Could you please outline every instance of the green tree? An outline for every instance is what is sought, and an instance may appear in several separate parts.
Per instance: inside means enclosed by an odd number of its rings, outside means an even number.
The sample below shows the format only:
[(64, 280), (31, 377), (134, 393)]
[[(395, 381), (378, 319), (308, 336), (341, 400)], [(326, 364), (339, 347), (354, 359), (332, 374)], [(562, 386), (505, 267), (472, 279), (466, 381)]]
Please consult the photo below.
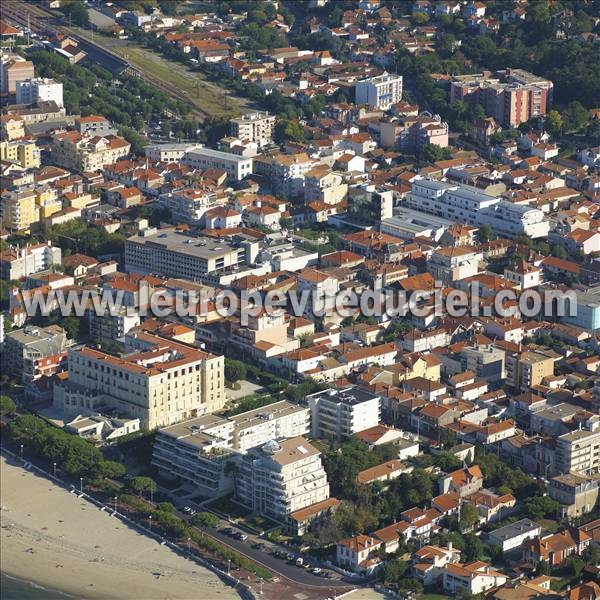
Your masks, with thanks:
[(477, 560), (481, 560), (484, 554), (484, 550), (485, 548), (483, 543), (479, 537), (472, 533), (470, 533), (464, 536), (465, 542), (465, 556), (466, 562), (469, 562)]
[(204, 511), (193, 515), (190, 521), (193, 525), (199, 527), (203, 529), (210, 528), (216, 528), (219, 523), (219, 518), (215, 514), (208, 512)]
[(83, 27), (89, 27), (90, 25), (88, 10), (82, 0), (69, 0), (61, 2), (61, 10), (69, 19), (71, 23)]
[(175, 506), (170, 502), (166, 501), (164, 501), (156, 504), (156, 510), (164, 512), (173, 514), (177, 514), (177, 510)]
[(0, 395), (0, 415), (2, 416), (13, 413), (16, 409), (16, 405), (14, 401), (10, 397), (6, 395)]
[(146, 492), (153, 491), (157, 489), (156, 484), (152, 478), (145, 476), (137, 476), (130, 480), (127, 485), (128, 489), (133, 492), (141, 496)]
[(390, 586), (390, 585), (395, 586), (399, 584), (406, 575), (408, 568), (408, 563), (397, 559), (393, 559), (386, 562), (386, 564), (380, 569), (379, 576), (379, 581), (385, 585)]
[(562, 132), (564, 125), (563, 119), (560, 113), (555, 110), (551, 110), (546, 115), (544, 124), (547, 130), (550, 134), (554, 136), (558, 135)]
[(490, 225), (486, 224), (480, 226), (478, 230), (478, 235), (480, 243), (487, 243), (492, 239), (493, 235), (493, 231)]
[(121, 463), (116, 461), (108, 461), (105, 460), (98, 462), (94, 469), (94, 474), (98, 479), (113, 478), (118, 478), (122, 477), (126, 474), (126, 470), (125, 466)]
[(224, 371), (225, 377), (228, 381), (233, 382), (240, 380), (246, 379), (247, 373), (246, 369), (246, 365), (241, 361), (225, 358), (225, 364)]
[(563, 246), (557, 244), (553, 244), (551, 248), (551, 252), (554, 257), (564, 260), (567, 259), (567, 252)]
[(430, 163), (434, 163), (438, 161), (450, 159), (451, 155), (449, 148), (443, 148), (438, 145), (434, 144), (426, 144), (423, 148), (420, 154), (421, 159), (426, 162)]
[(554, 518), (557, 516), (560, 505), (557, 501), (552, 499), (547, 496), (537, 497), (527, 498), (523, 503), (523, 511), (526, 516), (534, 521), (546, 518)]
[(281, 143), (289, 140), (294, 141), (304, 141), (305, 137), (304, 131), (302, 127), (298, 122), (287, 119), (282, 119), (277, 124), (275, 128), (274, 137), (277, 142)]
[(461, 530), (466, 530), (471, 528), (478, 522), (479, 518), (479, 513), (477, 507), (469, 503), (463, 503), (460, 510), (460, 515), (459, 522)]

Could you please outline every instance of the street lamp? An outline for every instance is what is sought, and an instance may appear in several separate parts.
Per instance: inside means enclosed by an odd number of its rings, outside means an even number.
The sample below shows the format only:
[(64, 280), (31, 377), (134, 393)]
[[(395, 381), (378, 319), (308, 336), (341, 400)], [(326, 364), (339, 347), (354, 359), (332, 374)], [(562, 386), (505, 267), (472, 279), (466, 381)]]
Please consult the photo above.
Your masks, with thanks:
[(57, 463), (55, 462), (53, 462), (53, 468), (54, 478), (56, 478), (56, 471)]
[(24, 445), (22, 444), (20, 444), (20, 457), (23, 458), (23, 451)]
[(149, 515), (149, 529), (151, 532), (152, 528), (151, 530), (152, 524), (152, 515)]
[(230, 569), (231, 563), (231, 559), (228, 559), (228, 567), (227, 574), (230, 575)]
[(117, 496), (114, 496), (114, 509), (116, 513), (117, 511)]
[(80, 492), (83, 493), (83, 477), (80, 477)]
[(187, 544), (188, 554), (192, 553), (191, 552), (190, 547), (190, 543), (191, 539), (189, 536), (187, 539)]

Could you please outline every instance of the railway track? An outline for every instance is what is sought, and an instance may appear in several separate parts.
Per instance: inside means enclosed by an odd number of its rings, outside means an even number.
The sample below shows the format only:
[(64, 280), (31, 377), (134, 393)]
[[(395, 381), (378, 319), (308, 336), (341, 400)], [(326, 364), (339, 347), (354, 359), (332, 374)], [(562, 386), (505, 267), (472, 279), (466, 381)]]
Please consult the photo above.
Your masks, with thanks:
[(125, 72), (130, 75), (138, 77), (173, 97), (192, 106), (192, 110), (198, 117), (205, 118), (209, 115), (196, 103), (196, 99), (176, 87), (149, 73), (140, 70), (118, 54), (104, 47), (90, 37), (64, 24), (57, 24), (56, 20), (62, 16), (35, 4), (13, 1), (15, 2), (4, 2), (0, 11), (3, 20), (7, 20), (25, 27), (29, 27), (32, 32), (43, 35), (51, 35), (57, 33), (64, 33), (94, 47), (112, 57), (126, 64)]

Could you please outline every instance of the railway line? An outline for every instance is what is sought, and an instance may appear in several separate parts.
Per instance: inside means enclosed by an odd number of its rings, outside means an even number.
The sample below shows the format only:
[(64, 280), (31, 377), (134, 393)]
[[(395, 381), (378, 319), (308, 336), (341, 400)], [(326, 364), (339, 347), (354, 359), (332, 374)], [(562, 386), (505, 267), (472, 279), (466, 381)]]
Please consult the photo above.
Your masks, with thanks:
[(47, 36), (58, 33), (64, 33), (78, 40), (86, 51), (86, 46), (94, 48), (98, 53), (105, 54), (113, 60), (121, 62), (124, 66), (122, 72), (128, 75), (137, 77), (179, 100), (191, 105), (196, 116), (203, 118), (210, 116), (202, 108), (193, 97), (161, 79), (149, 73), (141, 71), (122, 57), (101, 45), (81, 31), (69, 26), (56, 23), (62, 16), (35, 4), (13, 1), (15, 2), (4, 2), (0, 11), (3, 19), (29, 29), (38, 35)]

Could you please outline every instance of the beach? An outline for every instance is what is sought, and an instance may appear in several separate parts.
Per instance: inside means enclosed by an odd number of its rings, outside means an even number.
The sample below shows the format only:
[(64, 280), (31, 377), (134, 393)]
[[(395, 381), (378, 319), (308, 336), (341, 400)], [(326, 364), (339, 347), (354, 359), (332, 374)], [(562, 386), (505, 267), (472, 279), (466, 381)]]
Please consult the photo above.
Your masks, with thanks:
[(156, 541), (138, 533), (120, 520), (74, 494), (70, 493), (46, 479), (13, 463), (11, 459), (1, 457), (0, 472), (1, 479), (0, 502), (0, 565), (3, 573), (77, 598), (95, 600), (160, 599), (238, 599), (239, 595), (210, 571), (176, 554)]

